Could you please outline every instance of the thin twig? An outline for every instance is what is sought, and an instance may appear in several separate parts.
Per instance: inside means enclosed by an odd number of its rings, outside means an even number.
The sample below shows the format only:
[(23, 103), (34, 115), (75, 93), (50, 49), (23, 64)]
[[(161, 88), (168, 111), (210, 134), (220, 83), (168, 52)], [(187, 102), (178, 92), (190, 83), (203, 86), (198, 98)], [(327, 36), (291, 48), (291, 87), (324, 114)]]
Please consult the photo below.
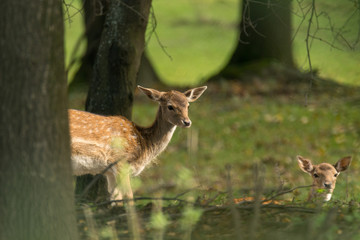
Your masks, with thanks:
[[(263, 209), (278, 209), (288, 211), (298, 212), (311, 213), (315, 213), (319, 211), (319, 209), (302, 207), (290, 205), (279, 205), (271, 204), (267, 204), (265, 205), (261, 205), (260, 208)], [(201, 209), (205, 212), (208, 212), (222, 210), (229, 210), (230, 206), (224, 205), (222, 206), (210, 206), (212, 207)], [(248, 210), (252, 211), (254, 207), (251, 205), (236, 205), (236, 209), (241, 210)]]
[(163, 197), (159, 198), (155, 197), (136, 197), (138, 198), (129, 199), (113, 200), (101, 202), (93, 205), (95, 207), (112, 204), (113, 203), (121, 203), (133, 201), (151, 200), (155, 200), (170, 201), (176, 201), (189, 204), (193, 204), (194, 205), (196, 203), (189, 201), (173, 197)]
[(326, 40), (319, 37), (314, 36), (316, 35), (311, 35), (310, 33), (309, 37), (314, 38), (312, 39), (318, 40), (327, 44), (331, 46), (331, 47), (341, 51), (342, 51), (344, 50), (340, 48), (335, 46), (335, 45), (331, 43)]
[(310, 79), (308, 91), (306, 94), (306, 103), (304, 104), (308, 105), (308, 99), (310, 94), (311, 94), (313, 82), (313, 72), (311, 60), (310, 51), (310, 47), (309, 42), (311, 26), (312, 26), (313, 17), (315, 13), (315, 0), (312, 0), (312, 6), (307, 31), (306, 40), (305, 38), (306, 45), (307, 57), (309, 66), (310, 74)]
[(292, 192), (298, 189), (304, 188), (308, 188), (314, 186), (312, 185), (308, 185), (304, 186), (298, 186), (288, 190), (282, 191), (278, 193), (273, 196), (262, 201), (263, 202), (264, 202), (268, 201), (273, 200), (278, 197)]

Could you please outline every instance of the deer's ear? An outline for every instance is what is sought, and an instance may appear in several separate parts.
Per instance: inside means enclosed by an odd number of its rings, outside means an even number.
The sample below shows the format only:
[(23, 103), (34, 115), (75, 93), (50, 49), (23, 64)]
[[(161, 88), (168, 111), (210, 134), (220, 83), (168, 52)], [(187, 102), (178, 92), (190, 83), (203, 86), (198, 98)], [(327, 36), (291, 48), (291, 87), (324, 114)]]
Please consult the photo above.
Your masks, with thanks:
[(352, 158), (351, 156), (346, 156), (348, 157), (345, 157), (341, 159), (336, 163), (334, 165), (335, 169), (339, 172), (341, 172), (347, 170), (347, 169), (350, 165)]
[(207, 86), (203, 86), (201, 87), (190, 89), (185, 92), (184, 93), (188, 100), (188, 102), (193, 102), (197, 100), (204, 92), (207, 88)]
[(301, 170), (307, 173), (311, 174), (311, 172), (312, 172), (314, 168), (312, 163), (311, 160), (303, 158), (303, 157), (299, 155), (297, 156), (298, 164)]
[(151, 100), (156, 101), (160, 101), (163, 94), (163, 93), (157, 90), (149, 88), (145, 88), (139, 85), (137, 86), (139, 90), (149, 97)]

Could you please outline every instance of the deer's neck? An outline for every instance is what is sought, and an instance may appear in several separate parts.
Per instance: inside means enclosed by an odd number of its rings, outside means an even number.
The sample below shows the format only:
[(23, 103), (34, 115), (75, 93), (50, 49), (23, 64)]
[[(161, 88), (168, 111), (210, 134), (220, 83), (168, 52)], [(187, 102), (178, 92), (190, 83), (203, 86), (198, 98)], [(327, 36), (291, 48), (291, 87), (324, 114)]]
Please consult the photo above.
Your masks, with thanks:
[(154, 123), (151, 126), (146, 128), (142, 127), (137, 127), (137, 128), (144, 140), (145, 144), (144, 155), (151, 159), (155, 157), (163, 151), (166, 147), (170, 141), (176, 128), (176, 126), (170, 123), (164, 119), (161, 107), (159, 107)]

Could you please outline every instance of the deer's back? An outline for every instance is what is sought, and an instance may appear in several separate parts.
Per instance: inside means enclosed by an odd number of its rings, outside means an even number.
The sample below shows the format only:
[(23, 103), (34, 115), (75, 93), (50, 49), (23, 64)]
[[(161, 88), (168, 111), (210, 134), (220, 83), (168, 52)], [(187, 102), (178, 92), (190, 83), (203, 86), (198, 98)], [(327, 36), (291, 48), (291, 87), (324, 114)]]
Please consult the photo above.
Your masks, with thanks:
[(121, 116), (103, 116), (77, 110), (69, 110), (69, 115), (71, 142), (71, 151), (73, 167), (75, 175), (89, 174), (96, 174), (102, 171), (111, 163), (117, 161), (125, 161), (130, 162), (137, 159), (141, 151), (141, 138), (135, 126), (132, 122)]

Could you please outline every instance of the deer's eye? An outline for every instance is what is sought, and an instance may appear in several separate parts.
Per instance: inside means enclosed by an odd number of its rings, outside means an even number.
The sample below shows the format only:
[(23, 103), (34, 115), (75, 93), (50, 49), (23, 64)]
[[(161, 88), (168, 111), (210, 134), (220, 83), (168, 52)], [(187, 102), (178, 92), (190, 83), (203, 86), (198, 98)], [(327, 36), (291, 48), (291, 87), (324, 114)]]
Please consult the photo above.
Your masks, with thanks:
[(168, 109), (172, 111), (174, 110), (174, 107), (172, 105), (168, 105)]
[(336, 178), (339, 174), (340, 173), (337, 173), (333, 176)]
[(313, 176), (316, 178), (318, 178), (320, 176), (317, 174), (315, 172)]

